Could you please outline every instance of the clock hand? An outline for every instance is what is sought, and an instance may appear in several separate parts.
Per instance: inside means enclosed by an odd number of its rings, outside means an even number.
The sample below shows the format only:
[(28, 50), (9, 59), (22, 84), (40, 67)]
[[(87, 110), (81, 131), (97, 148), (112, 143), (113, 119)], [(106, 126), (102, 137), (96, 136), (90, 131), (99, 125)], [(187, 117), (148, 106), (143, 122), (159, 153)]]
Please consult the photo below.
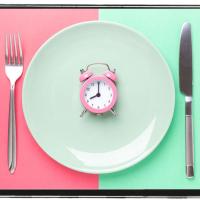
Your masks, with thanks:
[(101, 95), (102, 94), (98, 93), (97, 94), (89, 98), (92, 99), (96, 97), (100, 97)]
[(100, 97), (101, 95), (99, 92), (100, 86), (100, 82), (98, 80), (98, 90), (97, 94), (89, 98), (92, 99), (96, 97)]
[(96, 97), (100, 97), (101, 95), (102, 94), (98, 93), (94, 96), (90, 97), (90, 99), (92, 99)]
[(95, 95), (89, 98), (92, 99), (98, 96), (98, 94)]
[(98, 80), (98, 90), (97, 94), (101, 94), (99, 92), (100, 86), (100, 82)]

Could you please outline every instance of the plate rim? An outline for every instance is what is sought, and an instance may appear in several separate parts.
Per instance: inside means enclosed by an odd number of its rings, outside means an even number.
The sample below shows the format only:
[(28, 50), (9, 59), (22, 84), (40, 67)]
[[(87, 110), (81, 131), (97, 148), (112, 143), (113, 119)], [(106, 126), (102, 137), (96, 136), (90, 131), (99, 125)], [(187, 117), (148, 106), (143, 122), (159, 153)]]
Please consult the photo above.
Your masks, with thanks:
[[(88, 21), (76, 23), (68, 26), (56, 32), (45, 41), (37, 50), (34, 54), (27, 67), (27, 69), (24, 78), (22, 88), (22, 109), (24, 116), (25, 121), (28, 128), (29, 132), (36, 143), (41, 149), (42, 151), (59, 164), (65, 167), (81, 172), (93, 174), (104, 174), (118, 172), (133, 166), (139, 163), (150, 155), (160, 144), (163, 140), (167, 133), (169, 128), (171, 125), (173, 119), (175, 108), (175, 86), (173, 77), (169, 66), (166, 60), (157, 47), (142, 33), (138, 31), (133, 28), (123, 24), (117, 22), (100, 20), (102, 21), (94, 20), (90, 20), (92, 21)], [(108, 169), (99, 169), (83, 168), (75, 167), (70, 164), (64, 164), (64, 163), (57, 160), (48, 153), (37, 141), (34, 135), (31, 130), (31, 128), (29, 124), (29, 120), (25, 110), (25, 87), (28, 77), (30, 73), (31, 67), (35, 60), (42, 50), (48, 43), (59, 35), (68, 30), (71, 29), (89, 24), (107, 24), (113, 25), (127, 30), (131, 32), (132, 32), (140, 37), (147, 43), (151, 46), (151, 47), (158, 55), (164, 64), (169, 78), (170, 80), (171, 89), (172, 93), (172, 100), (173, 104), (172, 107), (172, 111), (170, 111), (170, 114), (169, 123), (163, 131), (162, 135), (158, 141), (150, 148), (146, 150), (136, 159), (131, 160), (116, 167), (112, 167)]]

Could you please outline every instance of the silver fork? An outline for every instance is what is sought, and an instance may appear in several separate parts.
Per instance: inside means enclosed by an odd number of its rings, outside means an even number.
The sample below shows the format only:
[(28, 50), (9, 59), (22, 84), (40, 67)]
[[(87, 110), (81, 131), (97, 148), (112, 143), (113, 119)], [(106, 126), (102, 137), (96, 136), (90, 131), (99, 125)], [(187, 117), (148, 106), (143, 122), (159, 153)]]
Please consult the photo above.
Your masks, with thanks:
[(16, 131), (15, 110), (15, 84), (16, 82), (22, 74), (23, 70), (23, 55), (22, 50), (21, 39), (19, 34), (18, 32), (17, 36), (14, 34), (6, 35), (5, 40), (5, 72), (7, 77), (10, 81), (10, 96), (9, 111), (8, 132), (8, 164), (9, 170), (11, 174), (14, 173), (16, 166)]

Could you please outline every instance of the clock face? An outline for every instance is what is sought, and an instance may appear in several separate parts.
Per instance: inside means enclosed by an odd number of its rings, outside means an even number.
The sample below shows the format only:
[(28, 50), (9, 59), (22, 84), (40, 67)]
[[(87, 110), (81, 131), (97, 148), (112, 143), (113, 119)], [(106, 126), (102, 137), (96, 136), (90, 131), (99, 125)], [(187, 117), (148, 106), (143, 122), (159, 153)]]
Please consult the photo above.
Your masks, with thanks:
[(93, 78), (91, 81), (90, 79), (84, 83), (84, 85), (82, 93), (82, 102), (85, 107), (90, 111), (96, 113), (101, 113), (109, 111), (114, 105), (116, 100), (116, 88), (112, 81), (108, 80), (106, 79), (108, 78)]

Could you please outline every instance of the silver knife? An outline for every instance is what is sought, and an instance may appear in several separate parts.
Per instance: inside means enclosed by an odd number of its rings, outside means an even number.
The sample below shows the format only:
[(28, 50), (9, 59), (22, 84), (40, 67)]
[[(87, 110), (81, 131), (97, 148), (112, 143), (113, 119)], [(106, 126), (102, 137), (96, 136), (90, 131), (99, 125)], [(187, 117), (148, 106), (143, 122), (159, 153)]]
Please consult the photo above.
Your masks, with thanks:
[(193, 136), (192, 115), (192, 50), (191, 31), (191, 27), (190, 23), (186, 22), (187, 23), (184, 23), (182, 28), (180, 45), (179, 66), (179, 76), (180, 88), (181, 92), (185, 95), (185, 143), (186, 147), (185, 151), (186, 161), (186, 176), (189, 177), (193, 177), (194, 175), (194, 165), (193, 144)]

